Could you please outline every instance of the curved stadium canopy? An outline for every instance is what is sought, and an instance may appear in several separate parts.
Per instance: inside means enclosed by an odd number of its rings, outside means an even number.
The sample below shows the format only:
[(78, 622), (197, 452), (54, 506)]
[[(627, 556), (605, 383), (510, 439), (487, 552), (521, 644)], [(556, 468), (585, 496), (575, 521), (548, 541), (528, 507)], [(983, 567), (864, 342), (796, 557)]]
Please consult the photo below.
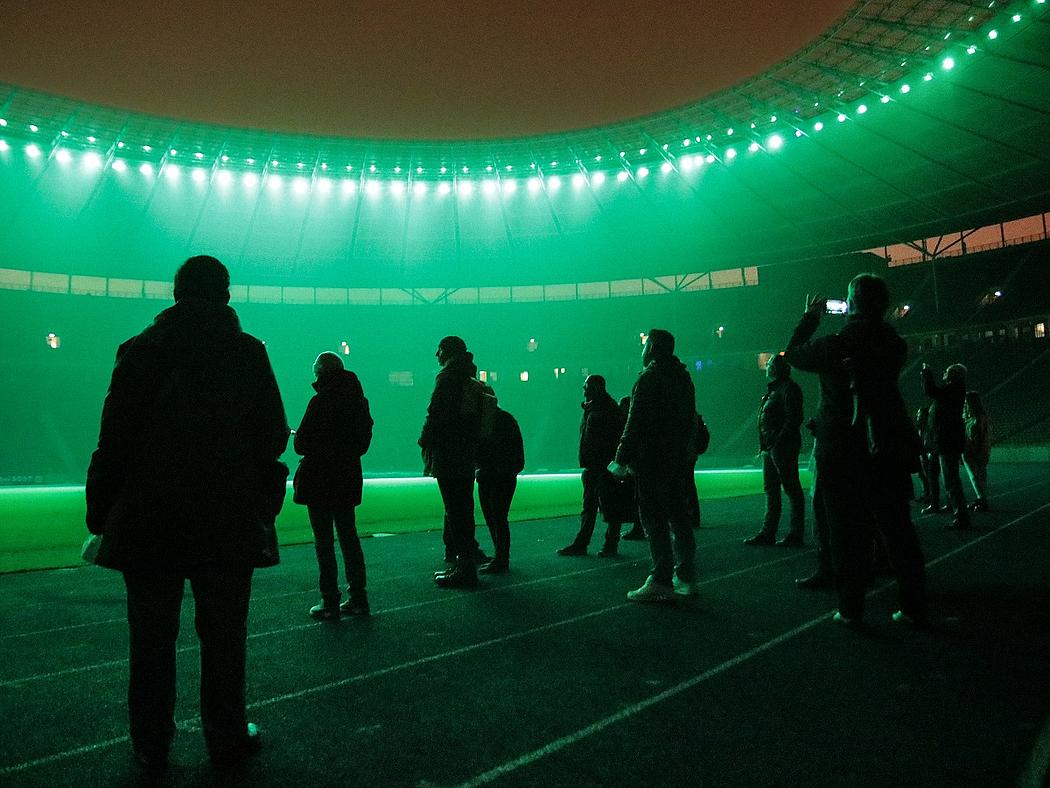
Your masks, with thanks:
[(83, 103), (0, 84), (0, 267), (165, 279), (180, 256), (207, 251), (227, 261), (236, 279), (310, 285), (417, 287), (575, 282), (769, 264), (843, 254), (1045, 212), (1050, 202), (1050, 19), (1041, 0), (1012, 3), (876, 0), (859, 2), (809, 48), (742, 84), (690, 105), (603, 127), (526, 138), (413, 142), (297, 136), (182, 122)]

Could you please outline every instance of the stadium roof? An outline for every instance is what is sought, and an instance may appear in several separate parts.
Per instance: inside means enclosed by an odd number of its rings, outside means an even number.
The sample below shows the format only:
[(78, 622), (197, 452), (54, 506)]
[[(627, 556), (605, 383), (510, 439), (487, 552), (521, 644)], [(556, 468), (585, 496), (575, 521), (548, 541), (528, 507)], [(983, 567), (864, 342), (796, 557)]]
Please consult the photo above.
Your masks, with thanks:
[[(169, 235), (206, 246), (248, 267), (309, 277), (313, 261), (326, 280), (344, 276), (430, 284), (585, 281), (588, 276), (646, 276), (828, 256), (946, 233), (1043, 212), (1050, 206), (1050, 19), (1041, 0), (1014, 3), (862, 0), (805, 50), (749, 80), (689, 105), (605, 126), (548, 135), (479, 141), (414, 141), (300, 136), (182, 122), (83, 103), (0, 84), (1, 165), (15, 176), (0, 187), (0, 220), (30, 232), (54, 202), (48, 191), (64, 189), (61, 171), (70, 157), (95, 152), (105, 177), (154, 178), (131, 199), (143, 209), (122, 212), (122, 222), (167, 223)], [(201, 199), (190, 235), (162, 211), (163, 170), (200, 170)], [(99, 186), (88, 193), (79, 209), (48, 220), (68, 223), (61, 257), (76, 259), (76, 222), (105, 219), (95, 201), (120, 199), (120, 191)], [(134, 226), (106, 256), (153, 257), (158, 244), (136, 247)], [(243, 199), (223, 202), (223, 189), (239, 188), (244, 180), (256, 207), (245, 214)], [(288, 210), (258, 222), (261, 203), (280, 194)], [(196, 233), (204, 208), (226, 232)], [(14, 162), (23, 146), (40, 151), (37, 162)], [(0, 244), (7, 261), (28, 251)], [(277, 235), (297, 237), (294, 245), (273, 245)], [(329, 192), (343, 201), (323, 205)]]

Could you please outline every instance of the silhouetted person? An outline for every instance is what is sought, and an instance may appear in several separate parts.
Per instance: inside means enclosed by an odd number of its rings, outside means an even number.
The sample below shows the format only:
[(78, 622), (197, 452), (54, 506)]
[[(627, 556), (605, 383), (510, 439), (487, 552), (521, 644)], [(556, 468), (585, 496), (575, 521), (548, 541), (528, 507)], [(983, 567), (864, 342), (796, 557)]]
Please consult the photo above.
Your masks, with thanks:
[[(615, 482), (608, 468), (614, 457), (626, 421), (616, 401), (608, 394), (604, 377), (591, 374), (584, 383), (578, 459), (582, 470), (583, 499), (579, 530), (572, 543), (556, 552), (563, 556), (582, 556), (586, 554), (596, 523), (602, 498), (609, 494)], [(611, 557), (617, 554), (622, 522), (615, 520), (607, 523), (603, 545), (598, 554), (603, 557)]]
[(835, 621), (848, 624), (861, 623), (872, 558), (872, 524), (881, 531), (898, 580), (899, 606), (893, 620), (920, 623), (926, 619), (924, 559), (910, 514), (911, 475), (918, 462), (918, 439), (898, 387), (898, 378), (907, 356), (907, 344), (883, 318), (890, 301), (885, 281), (875, 275), (861, 274), (849, 282), (847, 323), (840, 332), (813, 339), (826, 307), (824, 298), (814, 298), (792, 336), (784, 355), (796, 369), (819, 373), (821, 394), (815, 422), (817, 474), (830, 525), (839, 603)]
[[(340, 356), (330, 351), (319, 354), (313, 365), (315, 394), (311, 399), (294, 438), (294, 450), (302, 456), (294, 480), (294, 501), (307, 506), (319, 570), (319, 585), (322, 601), (308, 612), (318, 620), (337, 620), (341, 614), (367, 616), (370, 611), (366, 588), (366, 567), (356, 524), (355, 509), (362, 501), (363, 479), (361, 458), (371, 444), (373, 423), (368, 403), (357, 375), (345, 369)], [(341, 604), (334, 541), (335, 533), (338, 537), (347, 585), (347, 600)]]
[(474, 484), (481, 415), (480, 410), (480, 383), (474, 379), (476, 368), (463, 340), (456, 336), (446, 336), (439, 343), (435, 356), (442, 368), (436, 377), (435, 386), (418, 443), (422, 449), (425, 474), (436, 478), (444, 506), (449, 537), (456, 562), (450, 570), (435, 574), (435, 580), (440, 587), (471, 588), (477, 585), (475, 526), (474, 515)]
[(640, 602), (670, 601), (675, 595), (692, 596), (698, 593), (695, 578), (695, 540), (688, 503), (688, 485), (694, 485), (692, 464), (695, 457), (695, 433), (697, 426), (694, 385), (685, 366), (674, 354), (674, 337), (663, 329), (652, 329), (643, 348), (642, 364), (644, 368), (633, 387), (629, 415), (611, 470), (618, 475), (630, 470), (636, 478), (640, 518), (649, 541), (653, 564), (650, 575), (641, 587), (626, 594), (629, 600)]
[[(939, 459), (940, 474), (951, 506), (955, 514), (952, 522), (946, 527), (950, 530), (965, 530), (971, 527), (969, 512), (967, 508), (960, 475), (960, 467), (966, 442), (966, 435), (963, 414), (966, 391), (966, 368), (960, 364), (952, 364), (945, 370), (941, 383), (936, 382), (932, 369), (924, 362), (921, 373), (923, 388), (927, 396), (931, 398), (930, 413), (931, 429), (927, 438)], [(939, 493), (931, 477), (931, 489), (934, 503), (939, 499)], [(938, 511), (931, 507), (929, 511)]]
[(803, 419), (803, 397), (801, 389), (790, 376), (790, 365), (781, 353), (770, 357), (766, 365), (766, 375), (769, 380), (766, 393), (763, 397), (758, 420), (760, 449), (763, 459), (763, 482), (766, 504), (763, 526), (759, 533), (745, 540), (748, 545), (770, 545), (775, 543), (782, 509), (781, 487), (788, 496), (791, 510), (789, 532), (778, 544), (783, 546), (800, 547), (804, 545), (805, 497), (800, 483), (798, 464), (801, 447), (801, 426)]
[(988, 511), (987, 492), (987, 470), (990, 459), (992, 436), (991, 423), (979, 392), (971, 390), (967, 392), (964, 410), (964, 421), (966, 432), (966, 441), (963, 458), (968, 475), (976, 495), (976, 500), (968, 507), (974, 511)]
[(195, 601), (195, 624), (200, 643), (200, 705), (202, 729), (212, 762), (229, 767), (259, 749), (258, 731), (245, 714), (245, 664), (246, 626), (253, 569), (278, 563), (277, 546), (273, 523), (283, 501), (287, 469), (277, 461), (286, 446), (289, 432), (278, 388), (262, 342), (242, 332), (236, 313), (229, 306), (229, 273), (215, 257), (196, 256), (182, 264), (174, 278), (174, 305), (160, 313), (148, 328), (119, 347), (102, 414), (98, 445), (91, 459), (86, 485), (88, 530), (103, 537), (96, 563), (123, 572), (127, 592), (130, 656), (128, 699), (131, 741), (138, 759), (150, 769), (164, 768), (175, 731), (176, 649), (184, 582), (189, 579)]
[[(479, 441), (476, 476), (479, 502), (493, 542), (495, 556), (478, 571), (485, 574), (502, 574), (509, 570), (510, 545), (509, 512), (516, 487), (517, 475), (524, 469), (525, 461), (523, 441), (518, 423), (510, 413), (497, 407), (493, 416), (490, 430), (487, 435), (483, 430)], [(487, 385), (484, 389), (494, 398), (494, 391)]]

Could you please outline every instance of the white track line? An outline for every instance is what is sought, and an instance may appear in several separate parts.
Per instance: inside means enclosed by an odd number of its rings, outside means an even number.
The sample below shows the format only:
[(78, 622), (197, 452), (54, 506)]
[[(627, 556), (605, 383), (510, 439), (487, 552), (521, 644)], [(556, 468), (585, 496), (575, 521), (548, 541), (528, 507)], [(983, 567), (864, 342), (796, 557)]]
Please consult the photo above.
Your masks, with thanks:
[[(276, 696), (248, 704), (247, 709), (261, 708), (380, 677), (422, 665), (472, 652), (490, 646), (504, 643), (563, 626), (572, 624), (632, 606), (625, 602), (608, 607), (523, 631), (491, 639), (339, 680)], [(125, 735), (16, 764), (0, 767), (0, 777), (18, 773), (67, 758), (108, 748), (129, 741), (129, 737)], [(787, 561), (796, 556), (791, 555), (707, 579), (698, 585), (704, 586), (735, 577), (748, 572)], [(201, 724), (198, 716), (175, 723), (178, 730), (193, 730)]]
[[(747, 651), (645, 700), (626, 706), (613, 714), (480, 774), (461, 784), (456, 788), (472, 788), (485, 785), (516, 770), (529, 765), (558, 752), (664, 701), (683, 693), (827, 621), (832, 610)], [(927, 563), (926, 567), (932, 567), (968, 549), (994, 535), (1050, 507), (1049, 503), (1041, 506)], [(868, 592), (867, 597), (878, 594), (894, 585), (895, 581), (890, 581)]]

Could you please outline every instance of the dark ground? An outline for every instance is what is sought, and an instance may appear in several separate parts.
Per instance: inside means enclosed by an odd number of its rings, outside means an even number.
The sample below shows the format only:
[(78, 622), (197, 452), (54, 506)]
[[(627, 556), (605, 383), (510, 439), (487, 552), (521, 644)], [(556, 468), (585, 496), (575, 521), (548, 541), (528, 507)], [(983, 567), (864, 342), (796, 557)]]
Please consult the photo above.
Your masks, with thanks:
[[(761, 497), (706, 502), (699, 542), (702, 592), (697, 603), (658, 607), (629, 604), (623, 594), (643, 581), (648, 568), (645, 543), (623, 543), (619, 559), (561, 558), (553, 553), (575, 533), (573, 518), (514, 524), (511, 575), (485, 579), (477, 592), (441, 591), (429, 579), (443, 556), (437, 532), (365, 540), (373, 618), (320, 624), (305, 617), (318, 595), (312, 546), (286, 548), (281, 566), (256, 574), (249, 637), (249, 716), (265, 731), (264, 751), (242, 771), (218, 776), (208, 765), (196, 723), (197, 659), (189, 597), (180, 642), (179, 733), (165, 784), (326, 785), (686, 786), (715, 785), (1039, 785), (1045, 778), (1050, 656), (1050, 475), (1044, 465), (993, 466), (993, 512), (975, 515), (977, 529), (968, 535), (942, 531), (944, 516), (916, 519), (928, 562), (933, 629), (923, 632), (890, 622), (895, 597), (889, 578), (879, 577), (869, 600), (866, 630), (857, 632), (832, 624), (833, 594), (798, 591), (792, 581), (815, 567), (813, 550), (743, 546), (761, 518)], [(0, 785), (122, 785), (142, 782), (126, 738), (126, 633), (121, 576), (92, 567), (0, 576)]]

